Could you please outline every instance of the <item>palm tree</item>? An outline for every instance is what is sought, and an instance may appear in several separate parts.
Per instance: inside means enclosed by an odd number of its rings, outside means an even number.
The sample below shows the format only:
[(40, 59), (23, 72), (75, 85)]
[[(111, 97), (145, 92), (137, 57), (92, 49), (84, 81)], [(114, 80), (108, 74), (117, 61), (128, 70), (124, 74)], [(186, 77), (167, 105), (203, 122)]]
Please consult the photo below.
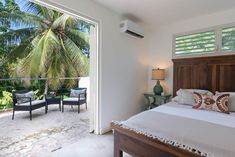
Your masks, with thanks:
[[(72, 16), (43, 7), (28, 1), (26, 6), (27, 10), (26, 12), (22, 12), (16, 15), (9, 14), (4, 16), (8, 16), (19, 29), (14, 29), (2, 34), (0, 38), (4, 39), (10, 45), (19, 45), (10, 53), (9, 57), (19, 58), (16, 70), (16, 75), (19, 77), (45, 77), (49, 79), (51, 78), (64, 77), (74, 77), (87, 76), (89, 71), (89, 58), (84, 54), (82, 50), (89, 49), (89, 35), (78, 30), (82, 21)], [(51, 80), (50, 85), (52, 88), (56, 88), (59, 84), (58, 80)]]

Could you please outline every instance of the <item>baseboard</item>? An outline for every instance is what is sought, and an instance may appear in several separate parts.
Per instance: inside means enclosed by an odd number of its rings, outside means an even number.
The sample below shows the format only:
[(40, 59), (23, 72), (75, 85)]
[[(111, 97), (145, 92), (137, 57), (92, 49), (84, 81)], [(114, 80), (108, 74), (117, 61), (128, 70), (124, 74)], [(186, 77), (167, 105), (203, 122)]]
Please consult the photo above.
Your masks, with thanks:
[(101, 135), (111, 131), (112, 130), (111, 127), (105, 127), (107, 128), (102, 128), (100, 129), (100, 133)]

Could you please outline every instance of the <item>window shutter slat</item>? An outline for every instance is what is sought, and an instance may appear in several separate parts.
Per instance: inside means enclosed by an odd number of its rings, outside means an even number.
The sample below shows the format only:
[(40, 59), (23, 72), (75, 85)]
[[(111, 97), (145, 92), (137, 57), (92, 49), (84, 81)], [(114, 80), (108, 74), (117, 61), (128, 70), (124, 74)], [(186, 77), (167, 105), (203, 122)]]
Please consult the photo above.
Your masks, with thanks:
[(228, 28), (224, 28), (222, 31), (222, 51), (235, 51), (235, 27), (232, 27)]
[(186, 54), (203, 53), (207, 53), (215, 51), (215, 46), (216, 48), (215, 41), (215, 36), (216, 36), (214, 31), (207, 31), (209, 32), (204, 32), (187, 35), (175, 37), (175, 54)]

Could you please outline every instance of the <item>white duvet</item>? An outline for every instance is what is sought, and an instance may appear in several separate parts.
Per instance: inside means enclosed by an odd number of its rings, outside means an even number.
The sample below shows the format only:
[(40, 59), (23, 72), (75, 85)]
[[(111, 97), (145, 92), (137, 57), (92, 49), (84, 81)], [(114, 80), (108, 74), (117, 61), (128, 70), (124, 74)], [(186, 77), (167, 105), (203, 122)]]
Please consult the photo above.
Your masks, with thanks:
[(229, 115), (221, 113), (210, 111), (199, 110), (193, 109), (190, 106), (180, 105), (174, 102), (171, 102), (151, 110), (143, 112), (137, 115), (132, 117), (126, 121), (122, 122), (124, 128), (126, 128), (159, 140), (166, 143), (191, 151), (204, 156), (223, 157), (235, 157), (235, 114), (231, 114)]

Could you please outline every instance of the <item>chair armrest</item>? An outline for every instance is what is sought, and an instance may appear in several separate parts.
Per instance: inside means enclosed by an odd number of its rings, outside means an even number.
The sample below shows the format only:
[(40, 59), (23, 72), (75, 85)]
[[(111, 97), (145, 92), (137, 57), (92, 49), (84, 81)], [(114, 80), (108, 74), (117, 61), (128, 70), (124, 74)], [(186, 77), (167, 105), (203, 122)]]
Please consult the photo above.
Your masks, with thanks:
[(82, 93), (81, 92), (78, 96), (78, 100), (80, 100), (82, 95), (84, 95), (84, 96), (86, 100), (86, 92)]

